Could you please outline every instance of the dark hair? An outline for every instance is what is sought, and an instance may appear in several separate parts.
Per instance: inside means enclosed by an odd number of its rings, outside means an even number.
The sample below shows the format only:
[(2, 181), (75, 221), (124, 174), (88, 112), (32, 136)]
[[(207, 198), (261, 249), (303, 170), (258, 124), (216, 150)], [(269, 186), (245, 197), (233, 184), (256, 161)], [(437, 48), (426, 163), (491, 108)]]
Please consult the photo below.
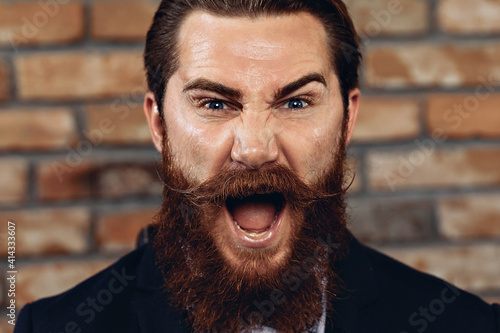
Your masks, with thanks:
[(193, 10), (203, 10), (216, 15), (228, 17), (248, 17), (253, 18), (265, 15), (283, 15), (300, 12), (307, 12), (320, 19), (327, 33), (332, 66), (339, 79), (344, 106), (348, 105), (348, 94), (350, 90), (358, 86), (358, 70), (361, 58), (360, 49), (360, 41), (346, 7), (342, 0), (162, 0), (147, 36), (144, 58), (148, 84), (149, 89), (154, 93), (161, 116), (162, 114), (163, 101), (167, 83), (173, 73), (178, 69), (179, 61), (178, 57), (177, 40), (178, 32), (183, 21)]

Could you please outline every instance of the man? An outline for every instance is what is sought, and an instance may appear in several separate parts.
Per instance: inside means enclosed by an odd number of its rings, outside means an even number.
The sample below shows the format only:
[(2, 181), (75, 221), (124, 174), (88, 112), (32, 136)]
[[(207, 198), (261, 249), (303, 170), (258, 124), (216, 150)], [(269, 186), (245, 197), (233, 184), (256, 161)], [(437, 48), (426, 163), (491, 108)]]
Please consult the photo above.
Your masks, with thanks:
[(340, 0), (224, 0), (162, 1), (148, 35), (145, 56), (149, 87), (144, 106), (155, 146), (162, 154), (162, 165), (159, 174), (165, 186), (163, 204), (154, 224), (151, 240), (112, 266), (66, 293), (28, 305), (21, 313), (15, 332), (473, 332), (500, 333), (500, 307), (488, 305), (476, 297), (432, 277), (417, 272), (358, 243), (346, 228), (344, 196), (349, 180), (343, 178), (345, 147), (352, 135), (360, 100), (357, 74), (360, 60), (359, 41), (345, 7)]

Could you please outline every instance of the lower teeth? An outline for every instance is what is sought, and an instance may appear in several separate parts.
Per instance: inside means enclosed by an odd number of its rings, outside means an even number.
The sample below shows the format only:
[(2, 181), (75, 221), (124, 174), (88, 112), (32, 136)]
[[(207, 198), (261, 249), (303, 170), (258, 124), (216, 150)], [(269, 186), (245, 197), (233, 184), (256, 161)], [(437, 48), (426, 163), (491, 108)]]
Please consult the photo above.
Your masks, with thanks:
[(274, 221), (272, 223), (267, 229), (262, 232), (259, 233), (255, 232), (249, 232), (241, 227), (240, 226), (237, 222), (238, 221), (233, 220), (234, 224), (236, 225), (238, 229), (248, 235), (253, 237), (257, 237), (261, 236), (265, 234), (273, 227), (277, 220), (278, 216), (276, 213)]

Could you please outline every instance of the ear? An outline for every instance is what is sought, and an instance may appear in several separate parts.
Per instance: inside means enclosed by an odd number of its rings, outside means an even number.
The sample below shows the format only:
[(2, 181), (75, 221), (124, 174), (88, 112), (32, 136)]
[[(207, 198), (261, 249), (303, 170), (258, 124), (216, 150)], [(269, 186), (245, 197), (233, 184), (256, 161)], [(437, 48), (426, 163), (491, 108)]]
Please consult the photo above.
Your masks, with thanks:
[(143, 108), (146, 116), (152, 138), (154, 144), (157, 150), (162, 154), (162, 148), (163, 132), (164, 130), (162, 120), (159, 113), (158, 106), (155, 99), (153, 92), (148, 91), (145, 96)]
[(357, 88), (353, 89), (349, 92), (349, 104), (348, 108), (349, 116), (349, 121), (347, 126), (347, 130), (346, 143), (349, 143), (352, 137), (358, 113), (360, 103), (361, 95), (360, 90)]

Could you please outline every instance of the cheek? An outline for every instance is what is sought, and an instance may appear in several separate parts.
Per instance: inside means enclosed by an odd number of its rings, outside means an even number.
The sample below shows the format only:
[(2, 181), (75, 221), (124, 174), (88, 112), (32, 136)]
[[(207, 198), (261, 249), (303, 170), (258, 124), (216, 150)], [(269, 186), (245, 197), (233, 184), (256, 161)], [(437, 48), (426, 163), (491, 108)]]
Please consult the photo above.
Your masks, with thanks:
[(199, 175), (199, 171), (197, 167), (205, 163), (203, 155), (200, 152), (202, 148), (200, 146), (202, 132), (196, 127), (183, 110), (182, 105), (178, 100), (171, 98), (169, 105), (165, 110), (165, 115), (166, 131), (168, 142), (168, 148), (175, 166), (183, 171), (188, 180), (192, 180)]
[(317, 117), (321, 119), (309, 119), (291, 126), (281, 131), (281, 145), (282, 151), (287, 162), (294, 171), (308, 182), (313, 183), (330, 167), (336, 153), (338, 144), (338, 140), (341, 130), (341, 121), (332, 117)]
[(325, 127), (317, 128), (314, 132), (313, 138), (312, 140), (313, 144), (309, 152), (307, 161), (308, 175), (307, 180), (311, 182), (316, 182), (327, 170), (331, 168), (338, 145), (338, 135), (340, 130), (340, 126), (330, 126), (329, 128)]
[(167, 126), (168, 145), (173, 162), (176, 167), (181, 170), (188, 180), (193, 181), (198, 178), (200, 172), (197, 168), (205, 163), (203, 156), (200, 152), (200, 148), (197, 142), (197, 137), (196, 132), (191, 131), (191, 128), (181, 126), (177, 123), (170, 121)]
[(189, 180), (195, 182), (200, 182), (207, 179), (217, 173), (230, 155), (231, 140), (230, 135), (231, 131), (226, 128), (228, 126), (206, 124), (195, 116), (189, 114), (189, 112), (178, 112), (168, 119), (167, 131), (171, 152), (175, 165), (180, 168)]

